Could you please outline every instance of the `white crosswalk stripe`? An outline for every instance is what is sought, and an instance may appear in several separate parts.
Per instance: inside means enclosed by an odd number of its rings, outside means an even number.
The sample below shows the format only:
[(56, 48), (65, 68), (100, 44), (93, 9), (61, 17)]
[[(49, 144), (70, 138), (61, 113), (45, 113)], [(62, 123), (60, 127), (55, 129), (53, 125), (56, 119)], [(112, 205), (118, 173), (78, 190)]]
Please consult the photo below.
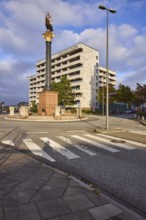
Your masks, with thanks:
[(110, 151), (111, 153), (115, 153), (120, 151), (117, 149), (112, 148), (100, 143), (96, 143), (95, 141), (90, 140), (86, 138), (81, 137), (77, 135), (72, 135), (72, 137), (80, 140), (88, 143), (99, 148), (101, 148), (105, 150)]
[(96, 153), (90, 150), (85, 146), (77, 144), (74, 144), (70, 139), (63, 136), (58, 136), (56, 137), (63, 141), (69, 144), (82, 151), (85, 153), (86, 153), (91, 156), (95, 156), (96, 154)]
[(14, 142), (11, 140), (3, 140), (2, 143), (13, 146), (15, 146)]
[(102, 141), (105, 143), (112, 144), (114, 146), (122, 148), (129, 150), (132, 150), (136, 148), (123, 144), (125, 143), (118, 143), (110, 142), (112, 141), (104, 138), (101, 138), (101, 137), (88, 134), (85, 134), (85, 136), (92, 138), (97, 140)]
[(113, 137), (108, 135), (100, 134), (100, 136), (105, 137), (111, 138), (111, 137), (117, 140), (121, 140), (125, 141), (130, 144), (141, 147), (146, 147), (146, 144), (145, 144), (138, 142), (133, 141), (121, 138)]
[(44, 138), (39, 138), (46, 143), (52, 148), (58, 152), (62, 155), (66, 157), (68, 159), (72, 159), (79, 158), (79, 156), (75, 154), (61, 145), (50, 139), (46, 137), (42, 137)]
[(146, 131), (140, 131), (128, 130), (128, 132), (133, 133), (144, 135), (146, 135)]
[(52, 162), (55, 162), (55, 160), (51, 157), (44, 151), (43, 150), (42, 148), (41, 148), (30, 139), (24, 139), (23, 141), (25, 145), (29, 148), (32, 153), (39, 156), (44, 158)]

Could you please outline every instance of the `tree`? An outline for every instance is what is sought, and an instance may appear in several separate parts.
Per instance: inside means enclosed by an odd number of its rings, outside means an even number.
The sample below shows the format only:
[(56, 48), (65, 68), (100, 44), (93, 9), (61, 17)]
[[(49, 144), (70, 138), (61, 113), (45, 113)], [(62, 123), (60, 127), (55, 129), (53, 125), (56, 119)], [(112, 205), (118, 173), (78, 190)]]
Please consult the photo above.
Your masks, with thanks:
[(70, 84), (70, 81), (68, 80), (66, 75), (64, 75), (63, 77), (62, 75), (61, 81), (57, 83), (55, 82), (54, 81), (51, 85), (51, 89), (56, 91), (59, 92), (58, 99), (59, 105), (71, 105), (75, 104), (75, 100), (74, 102), (75, 97), (72, 91), (72, 88)]
[(119, 84), (119, 86), (117, 92), (117, 100), (118, 102), (122, 102), (126, 104), (127, 102), (130, 106), (132, 102), (133, 102), (134, 98), (134, 93), (129, 86), (126, 86), (122, 84)]
[[(103, 116), (106, 108), (106, 85), (103, 87), (99, 87), (98, 94), (98, 98), (99, 108), (100, 112), (102, 109), (102, 112)], [(116, 89), (112, 86), (114, 85), (109, 84), (109, 92), (108, 90), (109, 98), (109, 104), (111, 104), (116, 101)]]
[(142, 103), (146, 102), (146, 84), (141, 85), (138, 83), (137, 82), (136, 90), (134, 92), (134, 102), (138, 107), (140, 104), (144, 104)]
[[(103, 95), (104, 97), (104, 104), (106, 101), (106, 86), (102, 87), (99, 87), (98, 93), (98, 97), (99, 103), (102, 103), (103, 101)], [(109, 84), (109, 103), (114, 103), (112, 102), (116, 101), (116, 89), (112, 86), (114, 85)]]
[(30, 110), (31, 110), (32, 113), (37, 113), (38, 111), (38, 107), (35, 101), (32, 101), (32, 105)]

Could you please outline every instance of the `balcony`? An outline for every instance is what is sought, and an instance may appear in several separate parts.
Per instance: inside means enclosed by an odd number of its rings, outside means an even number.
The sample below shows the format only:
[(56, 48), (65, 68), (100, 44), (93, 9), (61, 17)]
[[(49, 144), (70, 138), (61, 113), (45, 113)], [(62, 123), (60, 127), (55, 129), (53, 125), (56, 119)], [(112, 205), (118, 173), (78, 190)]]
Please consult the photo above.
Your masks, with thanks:
[(46, 69), (46, 65), (43, 65), (38, 67), (37, 65), (36, 69), (37, 73), (39, 71), (45, 70)]
[(65, 55), (65, 53), (59, 56), (59, 53), (57, 57), (57, 54), (55, 59), (55, 54), (54, 56), (52, 60), (53, 60), (52, 64), (55, 65), (63, 62), (68, 61), (71, 59), (75, 58), (82, 55), (82, 52), (77, 52), (74, 54), (70, 54), (70, 52), (66, 53)]

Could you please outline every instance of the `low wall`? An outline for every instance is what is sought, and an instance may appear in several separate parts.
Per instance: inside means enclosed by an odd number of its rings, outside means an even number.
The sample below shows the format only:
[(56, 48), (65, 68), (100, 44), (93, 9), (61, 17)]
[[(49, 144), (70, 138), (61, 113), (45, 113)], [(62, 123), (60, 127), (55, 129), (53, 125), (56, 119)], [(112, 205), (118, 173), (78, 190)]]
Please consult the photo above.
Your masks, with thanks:
[(45, 120), (43, 121), (48, 120), (72, 120), (80, 118), (79, 117), (75, 115), (64, 115), (60, 116), (58, 118), (58, 116), (54, 118), (53, 116), (29, 116), (28, 119), (31, 120)]
[(29, 117), (27, 116), (23, 116), (15, 114), (16, 115), (8, 115), (8, 118), (19, 119), (27, 119)]
[(79, 117), (75, 115), (61, 115), (60, 118), (60, 120), (69, 120), (78, 119)]
[(45, 116), (33, 115), (35, 116), (32, 115), (27, 118), (30, 120), (45, 120), (43, 121), (48, 120), (54, 120), (54, 117), (52, 116)]

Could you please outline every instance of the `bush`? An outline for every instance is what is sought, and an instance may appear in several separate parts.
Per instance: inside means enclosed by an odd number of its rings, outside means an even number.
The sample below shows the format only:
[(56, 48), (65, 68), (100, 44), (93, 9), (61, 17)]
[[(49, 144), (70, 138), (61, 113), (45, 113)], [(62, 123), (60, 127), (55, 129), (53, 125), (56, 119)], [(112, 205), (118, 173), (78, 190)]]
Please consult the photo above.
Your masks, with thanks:
[(71, 113), (76, 113), (76, 109), (74, 108), (72, 108), (71, 111)]
[(137, 113), (141, 118), (142, 116), (146, 117), (146, 112), (139, 112)]
[(89, 114), (98, 115), (102, 113), (96, 112), (98, 111), (88, 110), (82, 110), (82, 113)]
[(76, 108), (68, 107), (67, 108), (66, 106), (65, 111), (71, 113), (76, 113)]
[(32, 102), (32, 106), (30, 110), (32, 113), (37, 113), (38, 111), (38, 107), (36, 103), (34, 102)]

